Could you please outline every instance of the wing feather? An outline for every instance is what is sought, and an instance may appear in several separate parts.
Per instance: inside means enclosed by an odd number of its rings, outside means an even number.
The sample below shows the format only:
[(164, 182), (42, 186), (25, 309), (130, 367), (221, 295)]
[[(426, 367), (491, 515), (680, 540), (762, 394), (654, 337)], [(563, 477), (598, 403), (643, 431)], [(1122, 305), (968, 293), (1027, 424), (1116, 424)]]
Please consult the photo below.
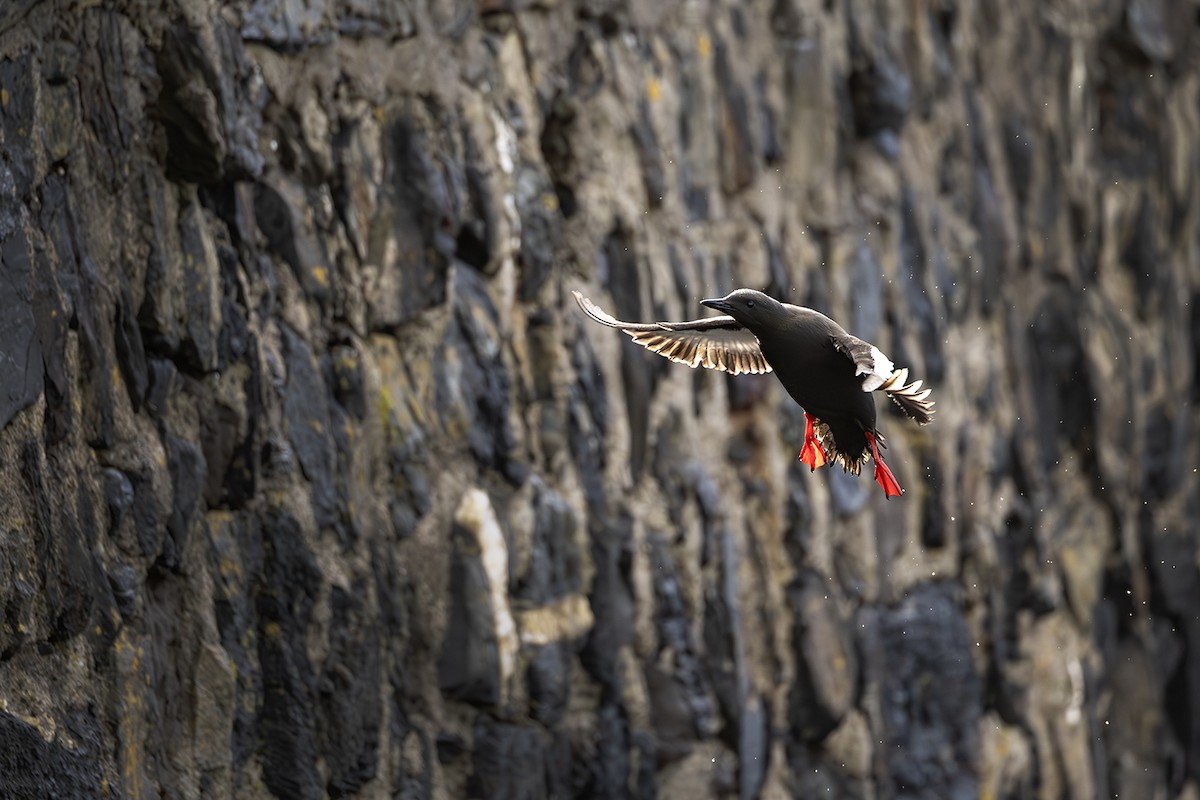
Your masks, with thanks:
[(917, 380), (910, 384), (906, 384), (908, 377), (908, 370), (904, 368), (894, 372), (880, 388), (912, 419), (921, 425), (928, 424), (936, 411), (933, 407), (936, 403), (928, 399), (932, 391), (930, 388), (921, 388), (922, 380)]
[(620, 330), (630, 336), (635, 343), (672, 361), (694, 367), (701, 366), (734, 374), (760, 374), (772, 371), (761, 351), (757, 338), (730, 316), (723, 315), (683, 322), (632, 323), (619, 320), (604, 311), (577, 291), (573, 291), (576, 302), (586, 315), (602, 325)]

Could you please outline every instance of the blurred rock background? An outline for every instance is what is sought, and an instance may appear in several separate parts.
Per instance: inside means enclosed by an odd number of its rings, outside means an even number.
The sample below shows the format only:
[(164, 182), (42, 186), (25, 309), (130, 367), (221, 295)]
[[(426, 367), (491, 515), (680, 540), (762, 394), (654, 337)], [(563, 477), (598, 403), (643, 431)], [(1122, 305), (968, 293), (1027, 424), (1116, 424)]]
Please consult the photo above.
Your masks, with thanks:
[[(961, 798), (1200, 798), (1200, 484), (1195, 402), (1200, 396), (1200, 9), (1195, 1), (724, 0), (648, 3), (613, 0), (6, 1), (0, 9), (0, 789), (2, 797)], [(574, 287), (630, 319), (698, 316), (698, 300), (747, 284), (826, 310), (934, 386), (941, 413), (928, 429), (909, 426), (880, 402), (893, 466), (908, 495), (888, 503), (870, 479), (801, 469), (802, 416), (773, 380), (694, 372), (651, 356), (582, 318), (569, 298)]]

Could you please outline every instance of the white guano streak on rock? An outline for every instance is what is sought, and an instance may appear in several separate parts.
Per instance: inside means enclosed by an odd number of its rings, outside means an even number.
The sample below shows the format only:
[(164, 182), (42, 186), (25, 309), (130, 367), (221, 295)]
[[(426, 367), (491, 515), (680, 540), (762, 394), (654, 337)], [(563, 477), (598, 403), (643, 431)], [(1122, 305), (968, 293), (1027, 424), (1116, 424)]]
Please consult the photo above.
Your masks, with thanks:
[(514, 175), (518, 157), (518, 144), (516, 135), (505, 119), (496, 109), (492, 108), (490, 114), (496, 136), (496, 148), (499, 166), (506, 179), (503, 184), (502, 204), (506, 221), (508, 225), (508, 237), (500, 248), (500, 256), (505, 265), (509, 265), (520, 246), (522, 225), (516, 202), (515, 194)]
[(500, 685), (502, 702), (507, 697), (509, 680), (514, 671), (519, 644), (515, 622), (508, 601), (508, 550), (505, 538), (487, 494), (479, 488), (472, 488), (464, 496), (455, 515), (455, 522), (474, 534), (479, 548), (481, 562), (487, 578), (500, 666)]
[(576, 593), (566, 596), (554, 603), (518, 612), (521, 641), (527, 645), (545, 645), (556, 641), (576, 639), (586, 634), (594, 625), (594, 617), (586, 597)]

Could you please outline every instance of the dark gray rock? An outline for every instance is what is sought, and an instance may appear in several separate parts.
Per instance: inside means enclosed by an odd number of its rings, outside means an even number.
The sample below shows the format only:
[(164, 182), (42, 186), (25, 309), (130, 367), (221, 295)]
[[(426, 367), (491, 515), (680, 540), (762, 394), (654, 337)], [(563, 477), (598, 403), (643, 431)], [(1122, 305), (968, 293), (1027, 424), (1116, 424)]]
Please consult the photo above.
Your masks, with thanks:
[(283, 400), (288, 436), (305, 477), (312, 485), (312, 504), (320, 528), (331, 528), (340, 524), (334, 481), (335, 454), (333, 444), (328, 433), (332, 428), (328, 401), (329, 391), (317, 368), (312, 352), (307, 343), (288, 328), (283, 326), (284, 354), (287, 366), (287, 385)]
[(928, 548), (939, 548), (945, 546), (947, 539), (947, 515), (944, 503), (944, 479), (940, 462), (926, 457), (922, 479), (926, 493), (923, 501), (921, 535), (922, 545)]
[(181, 294), (180, 303), (184, 316), (179, 345), (179, 364), (192, 373), (201, 374), (215, 371), (218, 365), (219, 303), (215, 301), (220, 289), (219, 281), (213, 273), (214, 263), (208, 217), (199, 202), (190, 202), (181, 210), (179, 224), (180, 242), (182, 253), (179, 258), (179, 276), (182, 284), (163, 289)]
[(1094, 391), (1090, 370), (1083, 346), (1074, 292), (1061, 284), (1053, 289), (1038, 306), (1029, 322), (1028, 330), (1034, 403), (1037, 415), (1034, 421), (1042, 470), (1051, 470), (1059, 460), (1061, 443), (1068, 442), (1078, 447), (1094, 435)]
[(922, 375), (932, 386), (943, 381), (945, 368), (942, 330), (945, 317), (945, 308), (935, 306), (935, 297), (930, 294), (932, 287), (928, 279), (929, 267), (927, 248), (917, 219), (915, 194), (909, 190), (904, 193), (900, 246), (900, 258), (905, 272), (904, 295), (907, 311), (904, 326), (917, 329), (921, 360), (905, 359), (896, 362), (911, 365), (922, 364)]
[(186, 567), (182, 559), (191, 527), (193, 514), (198, 510), (202, 498), (207, 469), (203, 452), (193, 442), (168, 434), (164, 443), (167, 451), (168, 470), (171, 478), (173, 493), (172, 509), (166, 524), (167, 535), (164, 541), (160, 562), (162, 566), (173, 571), (182, 571)]
[(732, 195), (742, 191), (752, 183), (756, 176), (758, 168), (758, 149), (755, 145), (754, 122), (754, 107), (745, 90), (735, 76), (730, 61), (727, 44), (717, 37), (714, 47), (715, 74), (720, 93), (719, 127), (717, 133), (721, 187), (725, 194)]
[(771, 728), (769, 711), (760, 697), (754, 695), (745, 708), (742, 716), (738, 746), (739, 762), (739, 797), (745, 800), (758, 797), (770, 765)]
[(62, 294), (58, 287), (54, 270), (45, 252), (37, 255), (37, 266), (32, 275), (32, 308), (45, 371), (43, 386), (46, 408), (45, 412), (46, 438), (48, 445), (62, 441), (71, 432), (73, 411), (70, 401), (73, 382), (67, 377), (66, 352), (69, 317)]
[(140, 409), (145, 398), (149, 385), (148, 367), (140, 329), (137, 320), (136, 310), (132, 308), (132, 300), (128, 286), (123, 282), (117, 303), (114, 335), (115, 339), (117, 362), (124, 380), (131, 404), (135, 411)]
[(145, 63), (128, 63), (126, 46), (129, 20), (117, 10), (104, 9), (84, 20), (81, 26), (81, 63), (78, 72), (81, 121), (89, 130), (89, 135), (82, 137), (82, 152), (93, 180), (108, 193), (115, 195), (121, 188), (128, 174), (126, 168), (135, 137), (144, 123), (143, 108), (134, 113), (129, 101), (130, 88), (125, 76), (136, 72), (141, 73), (150, 66)]
[(768, 100), (767, 96), (768, 78), (765, 72), (759, 72), (755, 77), (754, 86), (755, 90), (758, 115), (761, 123), (760, 144), (760, 150), (762, 158), (765, 164), (770, 165), (782, 162), (784, 155), (783, 145), (780, 139), (779, 123), (776, 112)]
[(1004, 121), (1004, 138), (1003, 142), (1007, 158), (1008, 176), (1017, 200), (1023, 206), (1030, 201), (1030, 192), (1033, 187), (1034, 169), (1041, 142), (1037, 132), (1023, 120), (1016, 117)]
[[(35, 82), (32, 54), (27, 50), (18, 58), (0, 60), (0, 84), (6, 88), (6, 102), (0, 105), (0, 128), (3, 132), (5, 147), (5, 156), (0, 165), (0, 170), (12, 173), (10, 178), (4, 178), (3, 183), (12, 182), (11, 194), (7, 191), (11, 188), (5, 185), (6, 203), (28, 197), (34, 185), (35, 171), (33, 136), (36, 129), (34, 124)], [(0, 238), (6, 238), (11, 231), (10, 224), (0, 218)]]
[[(456, 259), (488, 275), (494, 275), (499, 262), (492, 257), (498, 244), (497, 238), (501, 205), (486, 171), (477, 166), (467, 165), (463, 169), (470, 205), (479, 211), (474, 217), (464, 216), (456, 236), (454, 255)], [(475, 161), (478, 157), (478, 148), (472, 139), (467, 138), (467, 161)], [(519, 187), (525, 195), (529, 187)]]
[(109, 572), (107, 576), (111, 592), (121, 617), (126, 620), (130, 620), (137, 611), (138, 588), (142, 579), (130, 565), (121, 565)]
[(699, 734), (713, 728), (715, 713), (706, 683), (701, 655), (691, 629), (691, 622), (683, 596), (676, 565), (661, 534), (654, 531), (649, 538), (655, 592), (656, 622), (660, 652), (667, 651), (672, 655), (672, 676), (679, 686), (690, 713), (692, 730)]
[(226, 230), (218, 228), (218, 234), (223, 237), (216, 245), (217, 260), (220, 266), (220, 326), (217, 338), (218, 370), (225, 371), (235, 364), (248, 362), (254, 367), (257, 355), (252, 351), (255, 339), (250, 330), (246, 311), (247, 301), (241, 290), (238, 279), (240, 269), (238, 254), (224, 238), (228, 235)]
[[(206, 505), (211, 508), (222, 507), (226, 492), (227, 480), (232, 477), (229, 472), (236, 451), (240, 443), (239, 418), (238, 410), (219, 400), (214, 400), (208, 406), (201, 422), (201, 447), (207, 471), (203, 494)], [(253, 482), (253, 473), (247, 470), (247, 478)]]
[(474, 734), (474, 747), (473, 770), (468, 785), (468, 796), (474, 798), (504, 798), (508, 800), (531, 800), (548, 796), (546, 786), (546, 747), (537, 728), (487, 721), (476, 726)]
[(353, 345), (340, 344), (335, 346), (321, 358), (322, 371), (326, 382), (332, 389), (333, 398), (355, 419), (361, 421), (368, 413), (368, 400), (363, 382), (362, 361), (360, 353)]
[(450, 532), (454, 548), (451, 557), (449, 583), (450, 607), (446, 631), (438, 661), (438, 686), (448, 697), (484, 707), (494, 705), (500, 701), (500, 679), (499, 646), (490, 596), (490, 588), (474, 534), (456, 523)]
[(308, 297), (326, 306), (332, 299), (329, 270), (330, 259), (323, 240), (314, 235), (304, 222), (310, 204), (316, 200), (307, 189), (281, 177), (276, 183), (260, 182), (256, 184), (254, 198), (254, 217), (271, 250), (289, 266)]
[(37, 4), (38, 0), (15, 0), (15, 2), (0, 7), (0, 34), (17, 25), (28, 12)]
[[(227, 523), (211, 526), (208, 557), (214, 577), (213, 610), (220, 642), (231, 662), (236, 674), (234, 714), (230, 744), (232, 765), (236, 770), (258, 752), (258, 712), (263, 700), (263, 673), (257, 666), (257, 646), (255, 640), (257, 620), (256, 593), (264, 563), (264, 548), (260, 521), (253, 515), (231, 515)], [(282, 716), (281, 711), (272, 711), (278, 716)]]
[(160, 513), (150, 471), (146, 469), (129, 475), (133, 489), (133, 501), (130, 510), (133, 522), (135, 536), (143, 557), (155, 558), (162, 552), (165, 530), (160, 517)]
[(805, 563), (810, 552), (811, 544), (812, 505), (806, 481), (811, 480), (804, 475), (810, 471), (797, 458), (788, 471), (785, 510), (788, 523), (785, 534), (785, 543), (795, 563)]
[(878, 620), (878, 645), (885, 658), (879, 679), (885, 749), (891, 790), (899, 799), (938, 796), (957, 798), (977, 795), (979, 778), (978, 725), (983, 699), (979, 680), (975, 673), (966, 623), (952, 596), (953, 589), (945, 584), (923, 585), (903, 599), (897, 608), (880, 612)]
[(330, 772), (327, 787), (331, 796), (352, 795), (377, 774), (379, 731), (382, 713), (377, 694), (381, 676), (381, 645), (378, 628), (369, 617), (364, 601), (355, 595), (336, 588), (331, 597), (331, 624), (330, 649), (317, 685), (318, 712), (317, 716), (318, 744)]
[(114, 531), (119, 527), (125, 516), (134, 503), (134, 492), (132, 483), (127, 475), (121, 470), (111, 467), (106, 467), (103, 472), (104, 476), (104, 489), (109, 513), (110, 525), (110, 531)]
[[(1158, 685), (1171, 693), (1172, 701), (1168, 702), (1166, 715), (1173, 733), (1182, 742), (1188, 759), (1195, 758), (1200, 752), (1200, 667), (1185, 655), (1200, 644), (1200, 625), (1189, 612), (1200, 599), (1196, 566), (1189, 556), (1193, 544), (1181, 530), (1155, 531), (1148, 537), (1147, 563), (1153, 571), (1153, 591), (1156, 598), (1179, 622), (1169, 622), (1169, 631), (1160, 631), (1157, 658)], [(1117, 637), (1117, 613), (1110, 601), (1106, 606), (1112, 610), (1112, 639)], [(1115, 641), (1111, 652), (1106, 654), (1108, 664), (1116, 660)], [(1173, 660), (1167, 656), (1174, 649), (1184, 657)]]
[[(575, 155), (571, 143), (577, 115), (572, 103), (562, 93), (551, 98), (539, 142), (556, 194), (559, 207), (564, 217), (568, 219), (575, 215), (578, 205), (575, 194), (577, 181)], [(585, 53), (583, 49), (576, 49), (576, 53)], [(573, 58), (571, 64), (580, 59)]]
[(168, 185), (164, 178), (149, 168), (142, 172), (137, 200), (140, 205), (138, 216), (146, 221), (147, 254), (142, 303), (138, 310), (138, 320), (142, 331), (144, 347), (152, 356), (174, 358), (184, 334), (177, 308), (179, 303), (176, 268), (177, 248), (169, 239), (168, 229), (174, 222), (167, 219), (167, 199)]
[(509, 417), (512, 400), (512, 381), (502, 356), (497, 312), (480, 277), (472, 271), (458, 270), (456, 274), (456, 290), (455, 325), (444, 344), (447, 362), (470, 367), (443, 371), (437, 384), (438, 403), (447, 432), (457, 426), (448, 420), (455, 416), (465, 419), (467, 443), (478, 464), (494, 469), (516, 486), (528, 477), (528, 468), (518, 456), (515, 436)]
[(257, 723), (258, 745), (263, 762), (263, 774), (266, 785), (276, 796), (303, 799), (324, 797), (324, 788), (316, 768), (319, 751), (316, 734), (317, 680), (314, 667), (307, 654), (306, 638), (321, 577), (316, 561), (304, 542), (299, 526), (292, 517), (274, 514), (265, 520), (262, 530), (264, 554), (262, 582), (256, 594), (258, 657), (261, 671), (262, 699)]
[(621, 708), (614, 703), (605, 703), (598, 711), (594, 738), (590, 752), (583, 753), (583, 763), (579, 765), (585, 771), (586, 779), (581, 795), (598, 798), (618, 798), (628, 796), (631, 770), (630, 757), (630, 735), (628, 723)]
[(467, 743), (461, 735), (455, 733), (442, 731), (438, 734), (436, 742), (438, 760), (441, 765), (451, 764), (457, 761), (467, 749)]
[(61, 475), (55, 474), (53, 462), (47, 463), (43, 452), (36, 442), (29, 442), (21, 449), (21, 470), (33, 503), (30, 529), (38, 556), (37, 573), (26, 579), (35, 585), (45, 602), (50, 615), (48, 642), (54, 644), (65, 642), (84, 632), (92, 616), (101, 579), (95, 569), (95, 563), (75, 505), (75, 499), (67, 496)]
[(848, 83), (856, 132), (865, 139), (883, 131), (900, 132), (912, 106), (912, 81), (899, 63), (881, 47), (864, 42), (863, 24), (852, 16), (850, 25), (851, 61)]
[(792, 789), (799, 797), (836, 797), (848, 800), (865, 800), (873, 795), (863, 789), (866, 782), (855, 780), (847, 774), (843, 764), (834, 763), (811, 748), (798, 744), (789, 748), (789, 760), (791, 771), (796, 777), (796, 782)]
[(83, 798), (104, 796), (106, 784), (103, 767), (103, 740), (100, 728), (90, 711), (75, 711), (67, 726), (75, 745), (69, 748), (58, 741), (47, 741), (42, 732), (10, 713), (0, 711), (0, 786), (6, 796), (18, 800), (26, 798), (51, 797)]
[(394, 533), (399, 539), (408, 538), (421, 518), (432, 509), (432, 501), (428, 477), (429, 465), (424, 445), (427, 440), (424, 430), (402, 430), (393, 411), (388, 410), (386, 420), (388, 462), (391, 474), (391, 495), (388, 500), (388, 509)]
[(409, 105), (391, 124), (386, 134), (392, 170), (388, 178), (399, 208), (407, 219), (397, 225), (397, 234), (404, 230), (400, 224), (408, 226), (424, 244), (444, 258), (450, 258), (456, 251), (455, 237), (471, 208), (467, 176), (456, 147), (462, 146), (448, 131), (449, 114), (445, 108), (430, 99)]
[(333, 32), (328, 26), (325, 19), (326, 3), (312, 6), (289, 3), (284, 0), (253, 0), (243, 12), (241, 36), (248, 41), (259, 42), (286, 51), (300, 51), (312, 46), (327, 44), (333, 39)]
[(562, 232), (562, 216), (559, 210), (559, 202), (549, 178), (542, 170), (528, 163), (522, 163), (517, 172), (515, 199), (518, 213), (521, 220), (521, 245), (518, 257), (521, 269), (521, 296), (524, 301), (532, 300), (547, 282), (552, 273)]
[(837, 726), (854, 702), (858, 680), (856, 655), (834, 596), (834, 587), (814, 571), (806, 570), (800, 574), (789, 590), (789, 600), (795, 614), (796, 624), (793, 639), (796, 649), (796, 679), (789, 696), (790, 725), (798, 740), (811, 743), (821, 741)]
[(243, 46), (243, 37), (222, 17), (216, 14), (212, 19), (216, 56), (217, 86), (211, 90), (218, 101), (223, 121), (227, 155), (223, 167), (223, 177), (233, 180), (245, 180), (257, 178), (263, 170), (264, 159), (259, 149), (259, 138), (262, 121), (261, 110), (267, 99), (258, 65), (251, 61)]
[(735, 747), (746, 687), (739, 643), (743, 635), (736, 589), (729, 586), (729, 578), (736, 573), (736, 554), (731, 553), (727, 543), (731, 534), (726, 527), (721, 527), (715, 549), (719, 552), (721, 573), (720, 585), (708, 588), (704, 595), (704, 650), (708, 657), (705, 664), (706, 678), (718, 703), (723, 718), (734, 723), (726, 733), (727, 745)]
[(836, 512), (843, 517), (853, 516), (865, 508), (875, 488), (874, 482), (870, 478), (874, 465), (868, 461), (864, 466), (861, 474), (856, 476), (846, 472), (839, 467), (828, 469), (827, 474), (827, 481), (833, 506)]
[(1140, 314), (1143, 318), (1161, 313), (1162, 302), (1168, 298), (1162, 298), (1163, 280), (1170, 272), (1163, 269), (1161, 263), (1164, 259), (1159, 242), (1159, 216), (1147, 195), (1140, 197), (1139, 207), (1131, 234), (1126, 242), (1120, 261), (1130, 274), (1137, 293)]
[(698, 480), (703, 469), (688, 458), (691, 442), (687, 440), (680, 417), (672, 416), (662, 422), (658, 429), (651, 466), (655, 479), (661, 488), (671, 521), (676, 524), (681, 524), (684, 505), (690, 495), (693, 481)]
[(530, 717), (548, 728), (553, 728), (561, 722), (566, 713), (571, 689), (571, 663), (574, 653), (564, 642), (554, 642), (536, 648), (529, 664), (527, 676), (529, 699)]
[(41, 66), (42, 76), (49, 85), (56, 86), (67, 84), (76, 74), (80, 59), (79, 47), (67, 40), (56, 40), (47, 42), (41, 53)]
[(1130, 0), (1126, 12), (1127, 25), (1134, 40), (1141, 49), (1145, 56), (1153, 61), (1169, 61), (1175, 53), (1175, 43), (1172, 38), (1173, 32), (1170, 27), (1175, 21), (1172, 13), (1168, 12), (1168, 5), (1161, 0)]
[(410, 37), (416, 33), (416, 28), (413, 9), (406, 3), (389, 3), (382, 0), (342, 0), (335, 3), (338, 31), (342, 35), (357, 38), (380, 37), (393, 40)]
[(538, 480), (534, 497), (534, 524), (532, 548), (526, 573), (517, 579), (513, 593), (516, 598), (537, 605), (545, 605), (580, 590), (582, 582), (582, 556), (576, 543), (577, 520), (574, 511), (562, 496)]
[(98, 449), (106, 449), (112, 446), (114, 439), (115, 382), (111, 379), (116, 368), (112, 343), (111, 324), (113, 317), (109, 293), (93, 259), (85, 253), (79, 256), (77, 294), (74, 303), (84, 365), (87, 393), (95, 400), (83, 409), (83, 423), (89, 442)]
[(852, 334), (868, 341), (874, 341), (883, 326), (884, 316), (883, 283), (883, 269), (871, 247), (863, 242), (856, 248), (851, 265), (854, 289), (853, 296), (855, 301), (851, 311)]
[(56, 164), (66, 160), (74, 146), (77, 136), (79, 113), (79, 100), (77, 87), (73, 84), (63, 85), (46, 84), (43, 88), (42, 123), (42, 142), (49, 161)]
[(608, 427), (609, 411), (604, 378), (597, 364), (596, 356), (585, 336), (580, 335), (575, 340), (571, 353), (571, 360), (577, 379), (570, 389), (568, 438), (574, 461), (579, 465), (590, 512), (594, 517), (599, 513), (604, 501), (603, 487), (598, 482), (602, 476), (606, 460), (604, 445)]
[(644, 675), (656, 741), (656, 758), (664, 764), (681, 759), (692, 751), (694, 744), (699, 738), (686, 690), (674, 674), (652, 663), (645, 666)]
[(361, 496), (366, 490), (361, 488), (361, 477), (354, 474), (352, 424), (345, 409), (336, 402), (328, 402), (330, 425), (330, 437), (334, 446), (334, 488), (338, 515), (333, 530), (342, 545), (348, 547), (360, 538), (363, 532), (361, 522), (353, 513), (355, 508), (354, 495)]
[(197, 183), (209, 183), (232, 178), (254, 178), (261, 171), (263, 160), (258, 150), (257, 134), (261, 119), (255, 94), (257, 82), (236, 32), (219, 16), (213, 16), (212, 36), (215, 52), (202, 32), (181, 22), (166, 29), (161, 48), (155, 52), (155, 65), (161, 79), (161, 91), (157, 98), (157, 111), (166, 129), (168, 146), (166, 166), (168, 176), (176, 180)]
[[(98, 664), (111, 664), (111, 651), (125, 623), (120, 609), (128, 606), (128, 598), (117, 598), (111, 583), (97, 557), (92, 556), (91, 570), (91, 592), (93, 599), (91, 614), (86, 627), (86, 635), (94, 660)], [(87, 511), (81, 498), (80, 506), (82, 511)]]
[(595, 520), (588, 525), (591, 539), (591, 557), (596, 571), (588, 598), (595, 621), (580, 656), (582, 664), (601, 684), (608, 693), (618, 692), (621, 685), (618, 660), (620, 649), (632, 641), (634, 604), (629, 581), (629, 555), (627, 551), (632, 534), (630, 518), (622, 514), (610, 528)]
[(18, 412), (36, 401), (42, 392), (44, 372), (40, 342), (32, 313), (31, 268), (27, 239), (22, 231), (14, 231), (0, 245), (0, 352), (5, 355), (0, 361), (0, 429), (4, 428)]
[(653, 124), (649, 102), (644, 96), (638, 103), (638, 116), (631, 125), (629, 133), (636, 147), (645, 193), (645, 206), (651, 210), (662, 206), (667, 187), (666, 173), (661, 158), (661, 146)]
[[(641, 272), (634, 234), (624, 223), (618, 223), (609, 233), (597, 255), (596, 276), (605, 284), (612, 295), (616, 316), (621, 319), (636, 320), (643, 318), (643, 304), (641, 288)], [(663, 365), (645, 357), (645, 350), (623, 337), (621, 344), (622, 356), (621, 369), (630, 433), (630, 468), (636, 480), (644, 469), (647, 452), (649, 428), (649, 403)]]

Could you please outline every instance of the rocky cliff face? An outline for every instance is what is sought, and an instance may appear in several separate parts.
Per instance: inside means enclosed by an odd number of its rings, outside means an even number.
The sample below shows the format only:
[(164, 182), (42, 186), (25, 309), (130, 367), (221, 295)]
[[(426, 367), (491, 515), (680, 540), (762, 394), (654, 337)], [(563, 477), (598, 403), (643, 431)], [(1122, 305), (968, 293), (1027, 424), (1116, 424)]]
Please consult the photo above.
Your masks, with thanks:
[[(0, 12), (0, 791), (6, 797), (884, 797), (1196, 797), (1200, 764), (1200, 449), (1195, 434), (1200, 354), (1200, 31), (1196, 4), (1142, 0), (981, 3), (783, 0), (646, 3), (496, 0), (41, 3), (9, 0)], [(826, 310), (935, 387), (940, 415), (921, 430), (884, 411), (891, 464), (909, 494), (888, 504), (869, 479), (801, 469), (802, 417), (770, 376), (733, 378), (673, 366), (584, 321), (569, 299), (576, 287), (630, 319), (697, 315), (699, 298), (750, 285)]]

